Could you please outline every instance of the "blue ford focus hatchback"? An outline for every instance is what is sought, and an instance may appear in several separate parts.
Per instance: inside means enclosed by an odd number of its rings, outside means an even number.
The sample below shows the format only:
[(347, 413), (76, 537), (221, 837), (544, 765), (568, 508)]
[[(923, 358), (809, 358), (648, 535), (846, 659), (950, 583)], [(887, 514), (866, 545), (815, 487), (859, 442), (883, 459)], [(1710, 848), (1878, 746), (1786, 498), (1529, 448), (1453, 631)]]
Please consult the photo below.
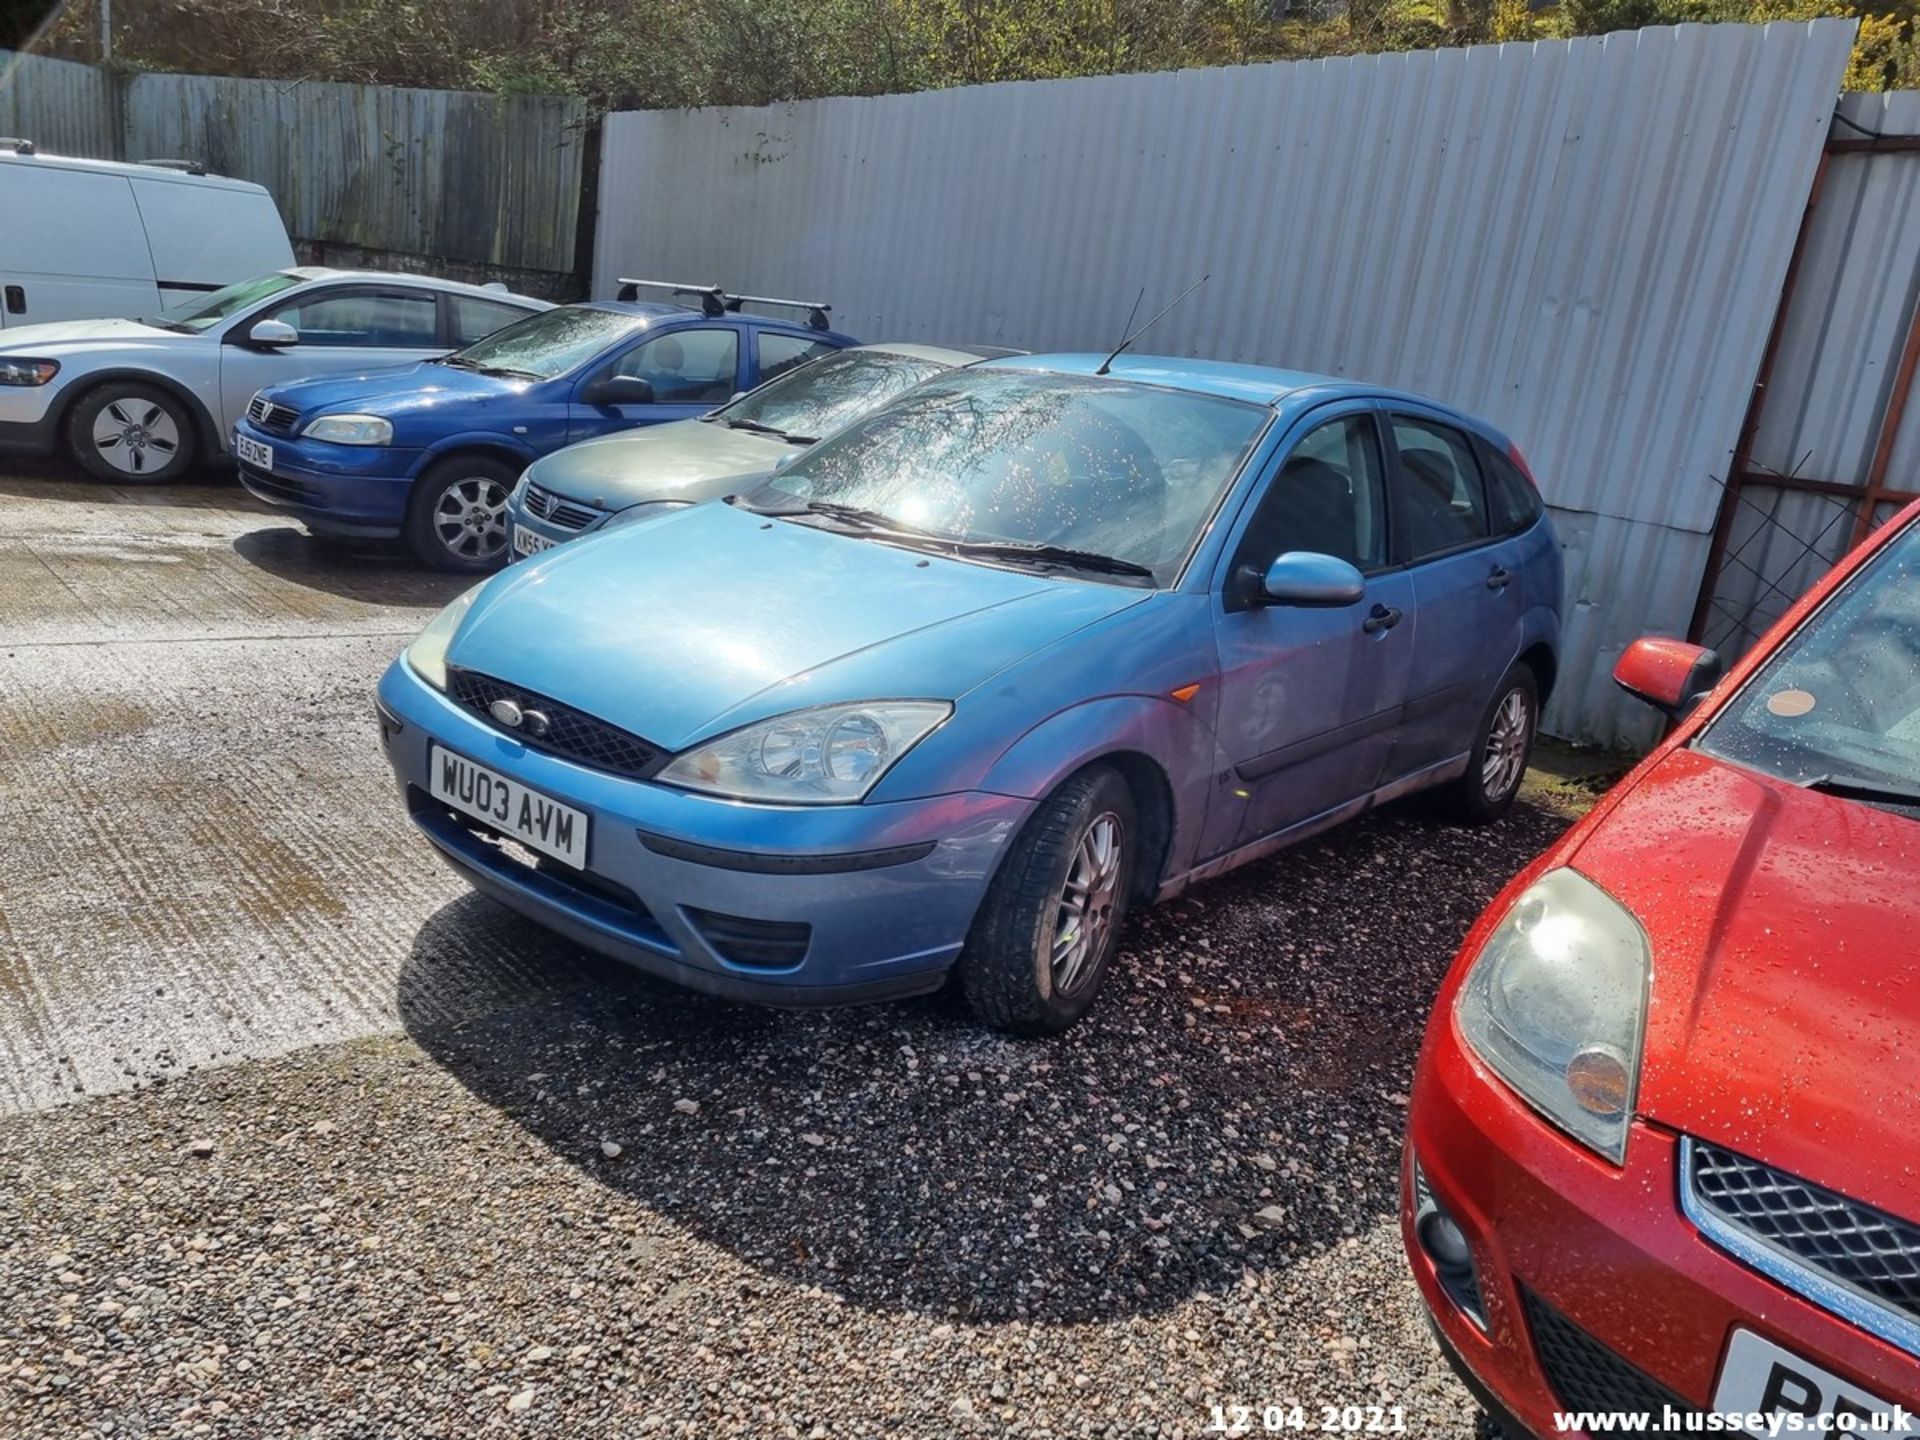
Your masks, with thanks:
[[(528, 463), (567, 445), (628, 428), (694, 418), (793, 366), (855, 343), (827, 326), (827, 308), (810, 302), (729, 296), (714, 287), (658, 286), (700, 298), (699, 306), (638, 301), (633, 295), (653, 282), (624, 282), (625, 299), (551, 309), (500, 330), (450, 355), (404, 367), (274, 385), (254, 394), (234, 433), (241, 483), (256, 497), (300, 519), (316, 534), (405, 540), (420, 560), (444, 570), (480, 572), (498, 567), (507, 556), (509, 494)], [(804, 324), (743, 312), (744, 303), (806, 310)]]
[(1129, 910), (1409, 792), (1429, 788), (1455, 817), (1491, 821), (1513, 802), (1557, 664), (1562, 565), (1550, 523), (1516, 449), (1486, 425), (1432, 402), (1324, 377), (1199, 361), (1062, 356), (994, 361), (929, 380), (727, 501), (679, 510), (567, 546), (475, 587), (436, 618), (379, 684), (381, 732), (410, 816), (443, 856), (483, 892), (587, 946), (708, 993), (792, 1004), (851, 1002), (934, 989), (953, 971), (982, 1020), (1017, 1033), (1053, 1033), (1076, 1021), (1101, 987)]

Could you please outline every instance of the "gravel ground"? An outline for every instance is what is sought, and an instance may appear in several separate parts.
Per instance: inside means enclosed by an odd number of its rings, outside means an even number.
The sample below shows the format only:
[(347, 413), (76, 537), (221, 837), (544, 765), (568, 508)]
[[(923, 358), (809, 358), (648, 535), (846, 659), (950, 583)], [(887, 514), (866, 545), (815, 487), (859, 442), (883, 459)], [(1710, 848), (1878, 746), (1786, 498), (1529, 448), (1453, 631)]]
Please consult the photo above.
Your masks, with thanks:
[(1428, 997), (1460, 934), (1501, 881), (1566, 824), (1568, 801), (1534, 792), (1502, 828), (1466, 833), (1393, 811), (1239, 873), (1143, 920), (1102, 1006), (1063, 1041), (1024, 1044), (977, 1033), (945, 999), (833, 1014), (787, 1015), (713, 1004), (576, 956), (474, 896), (453, 901), (429, 922), (398, 993), (432, 985), (433, 928), (486, 925), (517, 963), (585, 965), (581, 985), (461, 1023), (410, 1024), (408, 1035), (323, 1046), (0, 1122), (0, 1428), (9, 1434), (462, 1435), (500, 1429), (547, 1435), (1200, 1435), (1212, 1404), (1403, 1405), (1412, 1435), (1473, 1435), (1474, 1411), (1427, 1341), (1392, 1219), (1405, 1090)]

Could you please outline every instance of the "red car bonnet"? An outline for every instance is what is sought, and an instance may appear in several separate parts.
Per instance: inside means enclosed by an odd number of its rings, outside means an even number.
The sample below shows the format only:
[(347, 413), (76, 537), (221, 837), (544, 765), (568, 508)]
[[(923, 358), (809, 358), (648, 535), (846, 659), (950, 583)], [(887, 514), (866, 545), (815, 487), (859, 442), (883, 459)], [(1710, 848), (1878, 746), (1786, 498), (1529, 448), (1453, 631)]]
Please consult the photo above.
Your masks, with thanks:
[(1727, 764), (1694, 749), (1668, 753), (1573, 854), (1572, 864), (1635, 913), (1653, 945), (1653, 975), (1638, 1112), (1660, 1124), (1714, 1141), (1881, 1208), (1911, 1215), (1920, 1178), (1920, 823), (1858, 802), (1825, 796)]

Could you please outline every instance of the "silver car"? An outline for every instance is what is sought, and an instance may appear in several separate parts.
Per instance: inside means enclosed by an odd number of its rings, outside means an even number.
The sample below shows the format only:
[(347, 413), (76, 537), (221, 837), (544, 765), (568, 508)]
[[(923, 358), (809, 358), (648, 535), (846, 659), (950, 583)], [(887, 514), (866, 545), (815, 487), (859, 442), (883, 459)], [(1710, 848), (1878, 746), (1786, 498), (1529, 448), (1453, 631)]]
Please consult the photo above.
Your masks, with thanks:
[(641, 519), (658, 511), (718, 498), (739, 489), (744, 479), (765, 474), (818, 439), (862, 417), (917, 384), (951, 369), (1020, 352), (988, 347), (937, 347), (909, 344), (875, 344), (838, 350), (790, 369), (705, 416), (616, 433), (569, 446), (532, 463), (509, 498), (510, 559), (522, 558), (611, 523)]
[(100, 480), (123, 483), (172, 481), (193, 464), (225, 454), (234, 425), (253, 394), (264, 386), (316, 376), (411, 364), (447, 352), (550, 305), (506, 290), (420, 276), (298, 266), (233, 284), (153, 318), (67, 321), (0, 331), (0, 453), (66, 454)]

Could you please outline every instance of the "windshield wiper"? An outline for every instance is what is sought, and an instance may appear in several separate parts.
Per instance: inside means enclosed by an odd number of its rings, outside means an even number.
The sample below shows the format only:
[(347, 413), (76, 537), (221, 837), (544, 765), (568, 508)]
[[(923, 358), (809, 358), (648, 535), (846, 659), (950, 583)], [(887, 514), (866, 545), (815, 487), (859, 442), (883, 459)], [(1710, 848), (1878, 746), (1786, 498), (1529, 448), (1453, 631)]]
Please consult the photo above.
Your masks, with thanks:
[(1847, 775), (1827, 774), (1799, 782), (1802, 788), (1819, 793), (1866, 802), (1920, 807), (1920, 788), (1906, 787), (1897, 783)]
[(719, 421), (731, 428), (769, 436), (791, 444), (808, 445), (814, 443), (817, 437), (797, 435), (767, 424), (749, 419), (719, 415), (711, 415), (703, 418), (712, 421)]
[(1152, 578), (1154, 573), (1151, 568), (1120, 557), (1046, 543), (1003, 541), (961, 541), (942, 541), (951, 544), (957, 554), (1037, 563), (1122, 576)]
[(138, 323), (149, 327), (162, 329), (172, 332), (192, 335), (202, 333), (190, 325), (157, 317), (151, 318), (139, 318)]
[(456, 354), (439, 358), (438, 363), (496, 377), (536, 380), (546, 378), (537, 372), (475, 362)]

